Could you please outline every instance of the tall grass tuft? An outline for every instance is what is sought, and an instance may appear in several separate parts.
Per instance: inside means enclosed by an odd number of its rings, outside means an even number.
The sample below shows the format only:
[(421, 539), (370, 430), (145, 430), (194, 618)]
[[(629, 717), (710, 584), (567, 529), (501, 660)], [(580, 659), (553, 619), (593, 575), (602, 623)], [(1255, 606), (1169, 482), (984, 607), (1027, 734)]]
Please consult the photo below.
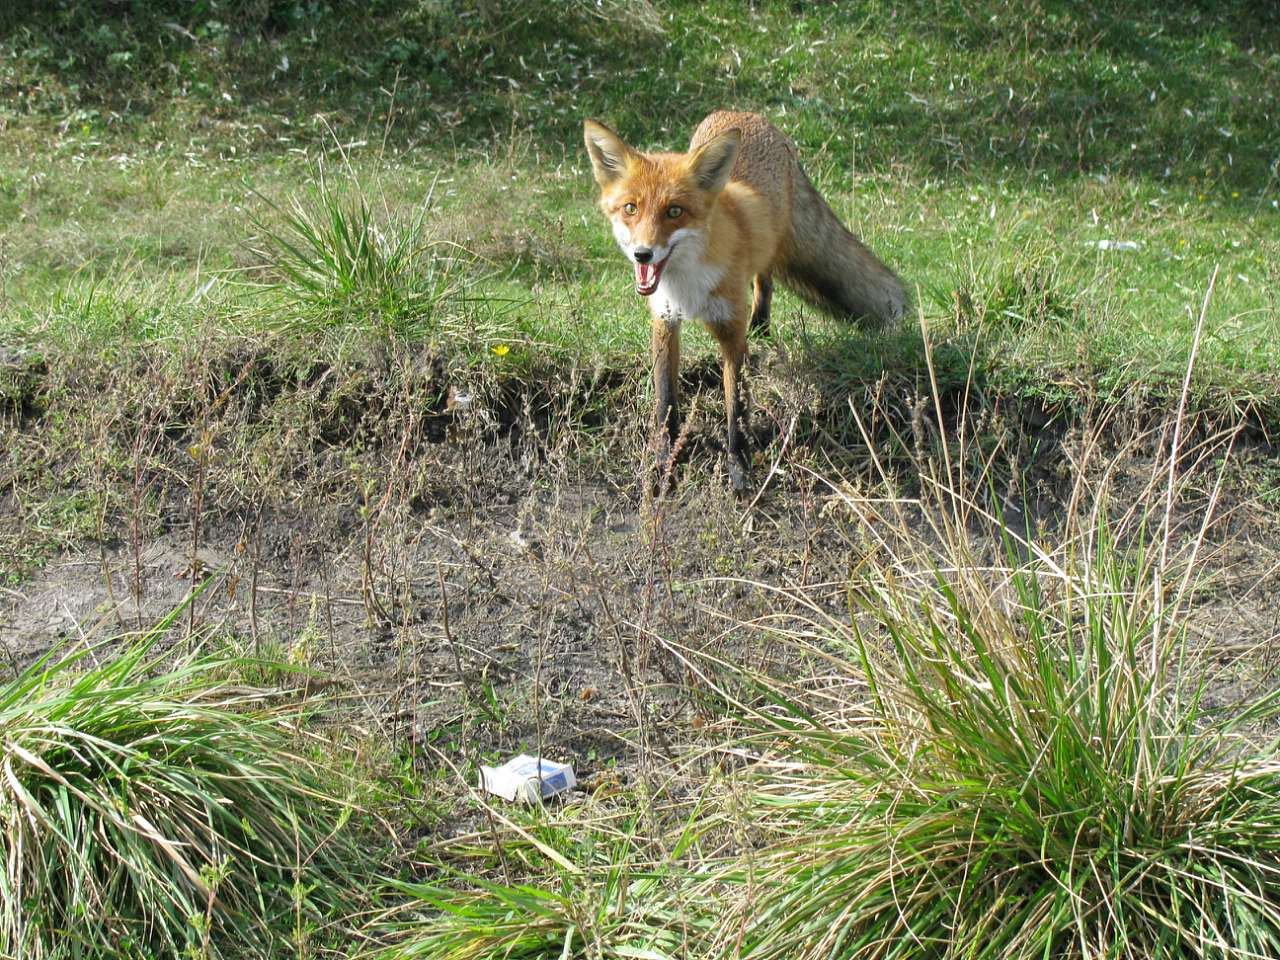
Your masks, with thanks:
[(303, 947), (318, 926), (347, 911), (360, 861), (345, 829), (350, 807), (335, 793), (336, 780), (299, 743), (296, 708), (267, 706), (260, 691), (227, 685), (227, 661), (197, 660), (167, 665), (151, 655), (151, 645), (142, 643), (97, 665), (94, 649), (59, 658), (52, 653), (0, 686), (0, 860), (0, 956), (29, 958), (191, 956), (274, 957)]
[(1003, 570), (967, 560), (919, 581), (886, 570), (854, 588), (855, 613), (845, 627), (829, 626), (820, 655), (846, 677), (839, 710), (817, 711), (791, 692), (774, 693), (763, 736), (780, 762), (762, 764), (752, 807), (755, 823), (772, 841), (748, 877), (734, 865), (722, 875), (751, 888), (724, 940), (750, 958), (1135, 958), (1139, 959), (1280, 957), (1280, 764), (1273, 749), (1244, 735), (1246, 724), (1275, 713), (1274, 699), (1230, 716), (1204, 710), (1198, 674), (1182, 661), (1186, 639), (1159, 591), (1158, 560), (1140, 550), (1123, 552), (1099, 535), (1088, 559), (1069, 564), (1011, 554)]
[(396, 215), (383, 203), (377, 213), (364, 187), (354, 181), (341, 186), (335, 183), (321, 170), (313, 190), (292, 195), (282, 206), (262, 197), (274, 214), (274, 222), (257, 222), (259, 238), (254, 252), (271, 278), (271, 285), (290, 310), (273, 310), (271, 321), (278, 324), (283, 316), (289, 326), (360, 326), (393, 333), (429, 334), (458, 312), (464, 293), (478, 278), (468, 271), (476, 259), (455, 244), (429, 238), (425, 220), (432, 204), (429, 196), (412, 215)]

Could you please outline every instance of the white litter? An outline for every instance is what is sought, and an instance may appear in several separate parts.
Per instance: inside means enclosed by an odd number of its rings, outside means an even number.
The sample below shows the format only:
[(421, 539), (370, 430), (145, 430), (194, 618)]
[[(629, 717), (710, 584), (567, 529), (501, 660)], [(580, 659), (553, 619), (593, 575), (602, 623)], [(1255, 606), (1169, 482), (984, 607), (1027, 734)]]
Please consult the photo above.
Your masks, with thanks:
[(1132, 241), (1120, 241), (1107, 239), (1103, 239), (1096, 242), (1095, 246), (1100, 250), (1110, 250), (1131, 251), (1138, 250), (1139, 246), (1138, 242)]
[(481, 765), (480, 786), (487, 792), (507, 800), (533, 804), (572, 789), (576, 784), (576, 777), (570, 765), (522, 754), (511, 759), (499, 767)]

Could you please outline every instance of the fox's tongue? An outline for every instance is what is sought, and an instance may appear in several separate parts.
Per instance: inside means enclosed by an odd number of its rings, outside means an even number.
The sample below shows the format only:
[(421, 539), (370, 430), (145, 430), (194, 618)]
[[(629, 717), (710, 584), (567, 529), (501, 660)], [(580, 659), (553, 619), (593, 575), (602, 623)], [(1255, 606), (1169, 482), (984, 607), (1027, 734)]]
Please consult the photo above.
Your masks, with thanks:
[(656, 286), (658, 270), (656, 264), (650, 263), (635, 263), (636, 285), (639, 290), (652, 292), (652, 288)]

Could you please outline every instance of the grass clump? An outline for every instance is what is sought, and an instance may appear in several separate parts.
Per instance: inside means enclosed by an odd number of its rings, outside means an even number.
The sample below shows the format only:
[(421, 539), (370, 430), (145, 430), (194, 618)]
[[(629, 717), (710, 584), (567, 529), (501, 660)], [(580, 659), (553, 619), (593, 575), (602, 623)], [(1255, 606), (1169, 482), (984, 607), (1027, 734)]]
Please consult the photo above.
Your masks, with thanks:
[(920, 585), (887, 573), (856, 591), (870, 628), (841, 628), (823, 655), (831, 664), (859, 666), (845, 677), (858, 695), (837, 697), (841, 709), (816, 714), (796, 696), (780, 695), (767, 738), (786, 763), (761, 766), (752, 814), (775, 838), (750, 875), (736, 874), (753, 892), (737, 919), (745, 956), (760, 958), (1098, 958), (1273, 957), (1280, 951), (1280, 763), (1242, 734), (1245, 724), (1272, 713), (1274, 700), (1229, 718), (1202, 709), (1202, 686), (1182, 659), (1185, 646), (1146, 555), (1127, 556), (1103, 542), (1090, 560), (1069, 568), (1041, 559), (1009, 566), (995, 588), (972, 559)]
[(420, 335), (437, 330), (441, 322), (459, 313), (463, 294), (476, 280), (467, 273), (475, 259), (455, 244), (430, 239), (424, 226), (431, 207), (430, 194), (410, 216), (396, 215), (385, 204), (377, 215), (366, 190), (356, 181), (337, 186), (322, 171), (313, 191), (294, 194), (282, 207), (265, 200), (276, 214), (280, 225), (258, 224), (261, 237), (257, 252), (270, 279), (269, 287), (280, 297), (282, 309), (273, 310), (270, 325), (329, 327), (347, 325), (405, 335)]
[(1069, 325), (1076, 325), (1081, 311), (1080, 299), (1064, 279), (1062, 265), (1054, 253), (1030, 249), (1001, 260), (993, 257), (979, 266), (970, 262), (965, 273), (944, 287), (945, 293), (935, 296), (939, 306), (949, 311), (957, 333), (976, 337), (983, 334), (997, 336), (1041, 332), (1059, 337)]
[(320, 926), (349, 911), (361, 862), (346, 825), (351, 811), (334, 776), (298, 740), (296, 707), (266, 705), (265, 692), (228, 683), (228, 662), (214, 659), (165, 664), (145, 641), (98, 665), (94, 648), (64, 657), (53, 651), (0, 686), (0, 736), (5, 746), (0, 786), (0, 955), (25, 957), (278, 956), (286, 949), (304, 950)]

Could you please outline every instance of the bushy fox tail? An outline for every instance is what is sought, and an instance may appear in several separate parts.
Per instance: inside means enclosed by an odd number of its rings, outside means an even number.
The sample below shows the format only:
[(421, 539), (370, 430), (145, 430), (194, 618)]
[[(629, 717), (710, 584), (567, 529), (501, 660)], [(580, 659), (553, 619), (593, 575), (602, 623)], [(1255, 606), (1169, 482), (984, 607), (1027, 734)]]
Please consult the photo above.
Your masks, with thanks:
[(908, 303), (907, 294), (899, 278), (845, 227), (814, 187), (804, 172), (799, 170), (793, 200), (791, 234), (784, 250), (779, 272), (781, 280), (813, 305), (837, 317), (856, 320), (868, 325), (893, 323), (905, 314)]

